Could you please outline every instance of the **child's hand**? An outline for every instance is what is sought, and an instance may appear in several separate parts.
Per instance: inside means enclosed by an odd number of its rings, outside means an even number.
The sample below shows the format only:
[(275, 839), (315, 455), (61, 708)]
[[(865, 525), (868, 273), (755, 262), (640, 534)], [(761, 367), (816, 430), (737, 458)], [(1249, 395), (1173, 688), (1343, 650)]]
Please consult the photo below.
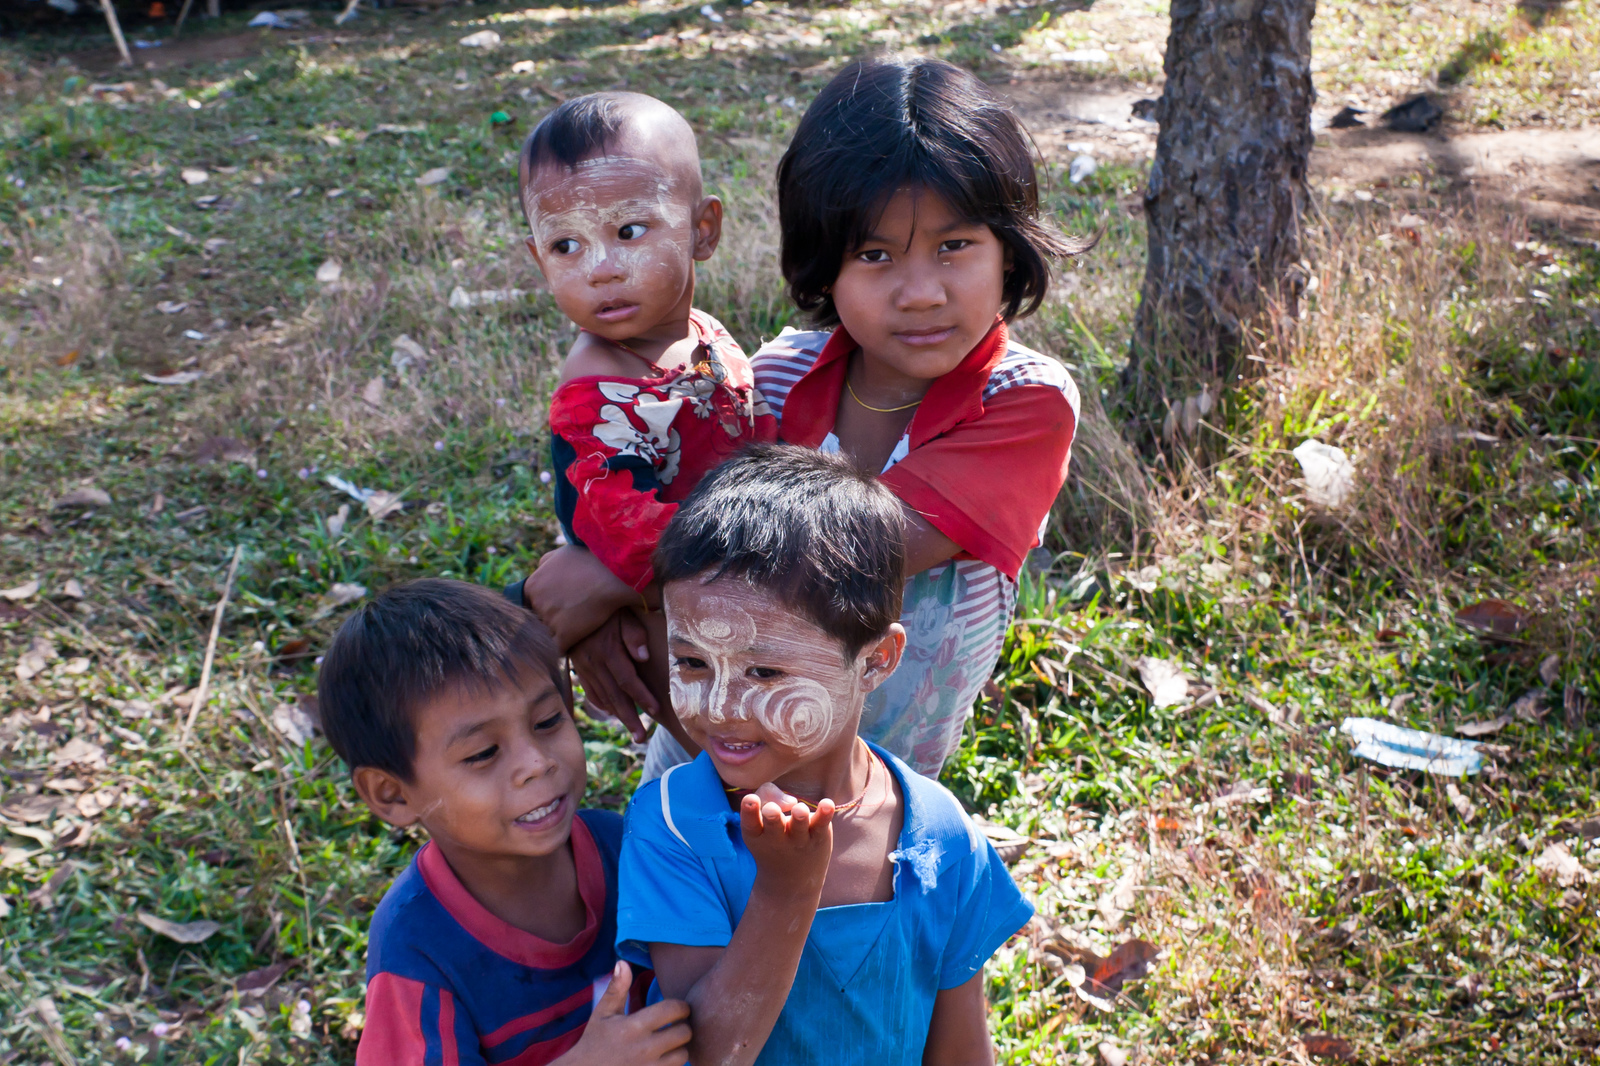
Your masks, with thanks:
[(582, 684), (587, 704), (615, 717), (637, 742), (644, 743), (647, 734), (635, 705), (654, 717), (660, 717), (658, 703), (638, 671), (636, 662), (648, 659), (647, 633), (644, 626), (630, 610), (617, 612), (598, 629), (574, 644), (568, 651), (569, 659)]
[(555, 636), (559, 649), (564, 653), (576, 643), (596, 630), (619, 608), (640, 602), (640, 595), (624, 582), (617, 578), (587, 549), (570, 545), (545, 553), (533, 573), (525, 580), (523, 590), (526, 601)]
[(553, 1066), (682, 1066), (688, 1061), (687, 1045), (691, 1038), (688, 1004), (680, 1000), (664, 1000), (631, 1014), (624, 1013), (632, 980), (631, 967), (620, 959), (614, 968), (609, 986), (592, 1012), (585, 1031), (571, 1050), (556, 1060)]
[(832, 822), (835, 806), (831, 799), (820, 800), (815, 811), (784, 793), (773, 783), (762, 784), (755, 794), (746, 795), (740, 805), (742, 836), (757, 865), (758, 882), (815, 902), (826, 876), (832, 845)]

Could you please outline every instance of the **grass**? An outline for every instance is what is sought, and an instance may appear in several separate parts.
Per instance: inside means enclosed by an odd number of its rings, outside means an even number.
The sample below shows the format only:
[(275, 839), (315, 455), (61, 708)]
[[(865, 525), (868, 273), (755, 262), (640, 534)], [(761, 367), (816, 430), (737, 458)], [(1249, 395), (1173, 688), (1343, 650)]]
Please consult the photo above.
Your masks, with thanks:
[[(6, 42), (0, 111), (0, 589), (40, 580), (38, 595), (1, 603), (0, 1062), (349, 1062), (360, 1026), (366, 918), (419, 841), (368, 816), (321, 738), (293, 742), (279, 724), (314, 686), (314, 657), (342, 616), (329, 590), (438, 573), (496, 585), (525, 570), (554, 539), (541, 432), (551, 376), (570, 332), (522, 257), (508, 155), (553, 96), (623, 83), (675, 102), (701, 131), (708, 184), (728, 202), (728, 237), (703, 276), (702, 301), (750, 347), (790, 321), (775, 274), (770, 172), (802, 106), (845, 55), (894, 44), (953, 56), (1001, 82), (1054, 69), (1052, 51), (1104, 47), (1103, 80), (1154, 77), (1132, 61), (1163, 11), (1125, 3), (1021, 9), (971, 5), (729, 8), (723, 24), (652, 2), (381, 13), (240, 59), (95, 90), (93, 78), (46, 65), (46, 42)], [(1594, 532), (1600, 528), (1600, 254), (1496, 206), (1460, 205), (1418, 177), (1362, 201), (1319, 200), (1305, 319), (1258, 343), (1259, 376), (1236, 385), (1198, 431), (1143, 459), (1121, 444), (1117, 375), (1143, 267), (1143, 227), (1122, 208), (1143, 174), (1108, 166), (1078, 187), (1051, 170), (1049, 207), (1071, 231), (1106, 233), (1021, 335), (1070, 364), (1087, 397), (1073, 475), (1053, 523), (1048, 571), (1028, 579), (1001, 669), (945, 779), (971, 808), (1032, 838), (1015, 871), (1042, 918), (991, 964), (992, 1024), (1004, 1062), (1089, 1062), (1109, 1042), (1138, 1062), (1302, 1062), (1308, 1035), (1334, 1034), (1365, 1063), (1571, 1062), (1595, 1045), (1595, 888), (1539, 875), (1533, 861), (1557, 844), (1597, 871), (1597, 736), (1581, 705), (1600, 697)], [(1513, 718), (1484, 774), (1458, 783), (1361, 764), (1333, 728), (1351, 714), (1441, 731), (1502, 713), (1531, 689), (1547, 689), (1543, 718)], [(1138, 936), (1163, 953), (1104, 1013), (1074, 992), (1072, 962)], [(1387, 51), (1400, 8), (1338, 4), (1318, 20), (1329, 86), (1370, 82), (1383, 67), (1335, 48), (1356, 15)], [(1332, 514), (1308, 504), (1290, 450), (1310, 436), (1346, 449), (1360, 474), (1351, 504)], [(1443, 37), (1394, 69), (1422, 81), (1508, 9), (1472, 5), (1406, 31)], [(639, 760), (610, 726), (586, 722), (596, 803), (623, 805)], [(1490, 596), (1517, 602), (1530, 619), (1510, 640), (1485, 641), (1452, 620), (1460, 607)], [(244, 548), (192, 743), (179, 744), (230, 557)], [(1138, 678), (1146, 656), (1178, 661), (1194, 683), (1190, 700), (1157, 709)], [(1574, 105), (1528, 67), (1510, 116)], [(376, 520), (324, 478), (401, 494), (404, 510)], [(220, 924), (205, 942), (183, 945), (142, 925), (138, 915)], [(1593, 10), (1577, 4), (1550, 12), (1527, 41), (1563, 41)], [(452, 310), (455, 288), (531, 290), (512, 302)], [(507, 41), (490, 53), (454, 43), (487, 26)], [(1482, 102), (1490, 62), (1456, 80)], [(54, 506), (90, 484), (111, 504)], [(196, 370), (188, 385), (151, 385), (144, 376)], [(403, 333), (427, 355), (397, 367)], [(44, 668), (24, 679), (14, 669), (36, 651)]]

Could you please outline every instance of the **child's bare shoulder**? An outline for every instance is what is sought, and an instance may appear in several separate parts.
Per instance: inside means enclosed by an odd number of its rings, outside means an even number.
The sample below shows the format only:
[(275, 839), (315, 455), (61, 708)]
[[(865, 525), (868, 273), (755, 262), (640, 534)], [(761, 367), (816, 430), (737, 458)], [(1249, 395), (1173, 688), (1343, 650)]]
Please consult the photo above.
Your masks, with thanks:
[(592, 376), (635, 377), (644, 376), (644, 366), (639, 359), (610, 343), (587, 332), (581, 332), (563, 361), (559, 379), (562, 383), (579, 378)]

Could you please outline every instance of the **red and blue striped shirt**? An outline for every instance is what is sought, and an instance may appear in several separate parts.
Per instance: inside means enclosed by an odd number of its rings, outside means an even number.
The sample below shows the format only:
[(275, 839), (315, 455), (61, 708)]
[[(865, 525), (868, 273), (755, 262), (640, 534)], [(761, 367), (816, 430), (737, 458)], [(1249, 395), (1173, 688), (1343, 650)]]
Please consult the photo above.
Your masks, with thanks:
[[(587, 920), (583, 931), (567, 944), (551, 944), (494, 916), (471, 896), (433, 843), (426, 844), (392, 885), (374, 914), (369, 939), (366, 1021), (357, 1052), (357, 1066), (488, 1066), (545, 1066), (568, 1050), (578, 1041), (615, 965), (617, 862), (623, 819), (613, 812), (581, 810), (573, 822), (571, 840)], [(636, 974), (633, 990), (642, 993), (650, 984), (648, 975)]]

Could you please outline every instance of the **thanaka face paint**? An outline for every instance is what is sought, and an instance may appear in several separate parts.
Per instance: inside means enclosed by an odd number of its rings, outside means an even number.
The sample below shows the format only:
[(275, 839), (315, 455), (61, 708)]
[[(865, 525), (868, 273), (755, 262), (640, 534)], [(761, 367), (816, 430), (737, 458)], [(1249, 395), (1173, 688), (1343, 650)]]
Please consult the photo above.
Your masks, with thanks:
[(694, 208), (686, 184), (649, 160), (603, 155), (577, 164), (571, 171), (549, 166), (536, 173), (522, 192), (532, 231), (528, 243), (563, 313), (581, 327), (613, 341), (642, 336), (661, 323), (687, 317), (693, 291), (695, 239)]
[(765, 592), (734, 578), (705, 583), (691, 579), (670, 583), (663, 592), (667, 617), (671, 696), (676, 713), (693, 740), (710, 753), (725, 781), (752, 785), (775, 779), (853, 736), (867, 695), (888, 673), (873, 663), (871, 646), (847, 662), (839, 641)]

